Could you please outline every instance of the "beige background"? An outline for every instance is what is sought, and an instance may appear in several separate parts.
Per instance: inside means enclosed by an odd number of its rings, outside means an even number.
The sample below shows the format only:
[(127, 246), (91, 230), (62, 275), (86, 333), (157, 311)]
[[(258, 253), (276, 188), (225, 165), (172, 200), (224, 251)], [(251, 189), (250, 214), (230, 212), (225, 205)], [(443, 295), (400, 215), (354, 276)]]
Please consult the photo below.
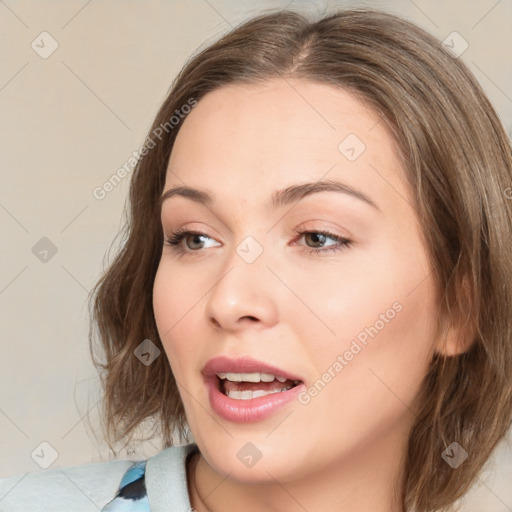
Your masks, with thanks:
[[(87, 424), (97, 425), (98, 378), (90, 360), (87, 338), (87, 294), (100, 274), (109, 248), (121, 224), (123, 208), (129, 184), (129, 176), (100, 201), (92, 193), (138, 150), (170, 83), (190, 55), (248, 17), (263, 10), (285, 7), (318, 14), (346, 6), (375, 6), (399, 14), (419, 24), (441, 40), (456, 30), (469, 45), (462, 56), (488, 93), (510, 135), (512, 128), (512, 1), (508, 0), (456, 1), (306, 1), (148, 0), (30, 1), (0, 0), (0, 130), (1, 168), (0, 201), (1, 249), (0, 282), (1, 340), (0, 385), (0, 477), (42, 470), (30, 455), (41, 452), (42, 441), (47, 464), (55, 468), (109, 459), (108, 451)], [(504, 442), (470, 496), (465, 511), (504, 512), (512, 508), (512, 465), (512, 448)], [(33, 247), (46, 236), (57, 250), (43, 262), (33, 253)], [(139, 451), (126, 457), (148, 456), (161, 449), (156, 442), (140, 444)], [(48, 32), (59, 46), (49, 58), (43, 58), (30, 46), (39, 44), (39, 52), (49, 51), (53, 41), (41, 32)]]

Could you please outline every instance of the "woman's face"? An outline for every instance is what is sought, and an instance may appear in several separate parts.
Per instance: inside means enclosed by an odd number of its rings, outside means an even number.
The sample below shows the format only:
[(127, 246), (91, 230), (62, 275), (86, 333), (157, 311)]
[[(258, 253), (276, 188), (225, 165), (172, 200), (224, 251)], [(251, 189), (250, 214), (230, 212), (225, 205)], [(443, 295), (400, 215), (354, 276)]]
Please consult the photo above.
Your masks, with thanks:
[[(397, 454), (405, 449), (408, 431), (414, 419), (413, 402), (428, 367), (432, 351), (436, 300), (433, 278), (396, 147), (382, 119), (347, 92), (327, 85), (297, 79), (268, 81), (264, 86), (233, 85), (213, 91), (200, 100), (180, 129), (170, 158), (164, 191), (177, 187), (191, 187), (211, 198), (174, 193), (163, 202), (161, 217), (165, 237), (170, 239), (177, 230), (194, 231), (175, 245), (164, 245), (154, 285), (154, 311), (158, 330), (178, 385), (191, 432), (209, 466), (237, 481), (290, 481), (342, 468), (348, 461), (354, 472), (359, 464), (380, 464), (386, 472), (398, 462)], [(217, 376), (204, 377), (205, 365), (215, 357), (255, 359), (255, 366), (226, 366), (226, 372), (286, 374), (302, 382), (290, 390), (275, 392), (251, 399), (246, 390), (282, 389), (287, 383), (224, 384), (236, 394), (230, 398), (220, 391)], [(340, 184), (337, 190), (319, 187), (325, 182)], [(276, 368), (273, 373), (260, 362)], [(221, 363), (211, 373), (224, 369)]]

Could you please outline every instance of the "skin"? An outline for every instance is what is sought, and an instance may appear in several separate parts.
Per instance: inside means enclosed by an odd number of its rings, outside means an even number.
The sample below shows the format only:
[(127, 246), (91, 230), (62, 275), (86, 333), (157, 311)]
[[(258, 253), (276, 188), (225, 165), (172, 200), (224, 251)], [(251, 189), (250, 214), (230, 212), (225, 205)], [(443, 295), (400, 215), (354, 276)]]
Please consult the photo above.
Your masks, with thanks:
[[(321, 510), (325, 512), (403, 511), (393, 494), (400, 488), (407, 440), (415, 415), (415, 399), (437, 342), (432, 337), (438, 297), (424, 246), (396, 146), (380, 117), (343, 89), (299, 79), (272, 80), (263, 85), (233, 85), (213, 91), (200, 100), (180, 129), (170, 158), (164, 191), (181, 184), (207, 191), (216, 201), (208, 207), (181, 196), (170, 197), (162, 206), (162, 225), (166, 238), (179, 228), (193, 229), (207, 235), (199, 239), (192, 235), (181, 241), (181, 256), (164, 245), (154, 284), (154, 310), (157, 326), (183, 401), (189, 426), (202, 454), (187, 467), (191, 502), (197, 512), (234, 510), (287, 512)], [(220, 354), (232, 357), (247, 355), (300, 375), (309, 389), (350, 347), (353, 340), (397, 303), (402, 308), (306, 405), (295, 400), (261, 422), (238, 424), (221, 419), (211, 408), (200, 371), (209, 359)], [(271, 209), (265, 206), (274, 190), (323, 179), (337, 179), (371, 197), (378, 209), (348, 194), (330, 191), (313, 194), (292, 205)], [(250, 265), (235, 250), (246, 236), (255, 237), (264, 252)], [(355, 134), (367, 147), (358, 158), (350, 162), (337, 146), (350, 134)], [(296, 234), (297, 228), (316, 233), (324, 229), (353, 241), (336, 252), (326, 252), (337, 240)], [(263, 455), (251, 468), (241, 463), (236, 454), (247, 443), (255, 444)], [(315, 248), (325, 252), (318, 254), (310, 253)]]

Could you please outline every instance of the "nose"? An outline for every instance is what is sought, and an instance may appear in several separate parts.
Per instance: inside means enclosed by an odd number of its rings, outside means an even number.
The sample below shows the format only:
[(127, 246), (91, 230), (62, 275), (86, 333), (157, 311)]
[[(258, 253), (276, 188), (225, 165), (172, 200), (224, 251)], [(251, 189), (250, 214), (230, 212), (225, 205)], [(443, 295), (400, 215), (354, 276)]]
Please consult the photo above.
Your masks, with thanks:
[(245, 262), (234, 250), (233, 255), (222, 274), (207, 297), (205, 312), (209, 323), (216, 329), (234, 332), (250, 327), (260, 329), (271, 327), (278, 321), (278, 311), (275, 276), (267, 267), (263, 255), (251, 263)]

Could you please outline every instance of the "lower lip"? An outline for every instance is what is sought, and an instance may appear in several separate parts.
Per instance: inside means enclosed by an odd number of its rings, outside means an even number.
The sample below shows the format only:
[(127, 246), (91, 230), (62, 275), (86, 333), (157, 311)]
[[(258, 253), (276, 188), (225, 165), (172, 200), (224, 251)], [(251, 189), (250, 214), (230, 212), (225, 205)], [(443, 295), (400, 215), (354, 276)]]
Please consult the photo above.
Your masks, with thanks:
[(218, 380), (216, 376), (209, 376), (206, 379), (211, 407), (218, 415), (228, 421), (238, 423), (247, 423), (259, 421), (264, 419), (290, 402), (293, 401), (304, 387), (303, 382), (288, 390), (246, 400), (240, 400), (231, 398), (221, 392), (218, 386)]

